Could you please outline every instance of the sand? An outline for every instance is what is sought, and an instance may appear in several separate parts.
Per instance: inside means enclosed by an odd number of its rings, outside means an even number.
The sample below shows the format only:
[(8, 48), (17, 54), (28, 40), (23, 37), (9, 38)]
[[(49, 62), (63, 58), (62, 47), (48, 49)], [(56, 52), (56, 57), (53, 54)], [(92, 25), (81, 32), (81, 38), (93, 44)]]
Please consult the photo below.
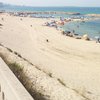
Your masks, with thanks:
[[(11, 68), (14, 73), (17, 77), (22, 83), (32, 96), (34, 99), (35, 100), (88, 100), (86, 99), (88, 98), (83, 95), (78, 93), (76, 90), (72, 89), (71, 88), (66, 86), (60, 79), (55, 79), (57, 78), (52, 77), (52, 75), (47, 73), (42, 70), (37, 66), (35, 66), (31, 63), (23, 58), (24, 57), (19, 56), (12, 50), (0, 45), (0, 54), (3, 59), (7, 64), (7, 65), (11, 64), (9, 65), (15, 64), (16, 61), (16, 66), (12, 66), (14, 67), (13, 68), (15, 67), (16, 71), (16, 72)], [(18, 71), (17, 67), (18, 69), (17, 65), (18, 65), (20, 69)], [(11, 67), (10, 65), (9, 67)], [(17, 73), (19, 74), (16, 74)]]
[[(18, 17), (10, 16), (8, 14), (0, 15), (0, 23), (4, 25), (0, 27), (0, 43), (1, 43), (15, 51), (19, 52), (22, 56), (30, 61), (35, 65), (39, 67), (40, 69), (52, 74), (53, 77), (61, 79), (66, 85), (67, 86), (78, 91), (76, 92), (83, 95), (88, 98), (90, 98), (87, 100), (100, 100), (100, 87), (99, 89), (100, 83), (100, 44), (93, 41), (78, 40), (73, 38), (67, 37), (62, 35), (60, 31), (59, 31), (54, 28), (47, 27), (45, 26), (41, 26), (46, 22), (51, 20), (53, 19), (48, 19), (28, 18), (28, 17), (20, 19), (22, 17)], [(2, 16), (4, 19), (4, 21), (1, 20)], [(48, 39), (48, 42), (45, 41)]]

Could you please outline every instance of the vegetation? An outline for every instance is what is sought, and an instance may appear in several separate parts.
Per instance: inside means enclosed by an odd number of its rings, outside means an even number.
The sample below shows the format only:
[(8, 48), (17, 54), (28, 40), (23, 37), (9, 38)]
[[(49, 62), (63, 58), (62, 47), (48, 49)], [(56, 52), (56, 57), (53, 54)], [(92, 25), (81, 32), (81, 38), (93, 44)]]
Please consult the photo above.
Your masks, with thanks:
[(10, 48), (7, 48), (8, 51), (13, 52)]
[(9, 68), (11, 69), (16, 76), (25, 87), (32, 96), (33, 96), (32, 84), (24, 71), (22, 66), (21, 66), (15, 62), (13, 63), (8, 63)]
[(62, 80), (58, 78), (57, 80), (59, 81), (59, 84), (60, 82), (63, 86), (67, 86), (66, 85)]
[(14, 54), (21, 58), (23, 57), (20, 55), (20, 54), (15, 51), (14, 50)]
[(14, 72), (16, 76), (20, 74), (23, 70), (20, 66), (20, 65), (15, 62), (13, 63), (8, 63), (8, 65), (13, 72)]
[(52, 77), (52, 73), (48, 73), (49, 76)]

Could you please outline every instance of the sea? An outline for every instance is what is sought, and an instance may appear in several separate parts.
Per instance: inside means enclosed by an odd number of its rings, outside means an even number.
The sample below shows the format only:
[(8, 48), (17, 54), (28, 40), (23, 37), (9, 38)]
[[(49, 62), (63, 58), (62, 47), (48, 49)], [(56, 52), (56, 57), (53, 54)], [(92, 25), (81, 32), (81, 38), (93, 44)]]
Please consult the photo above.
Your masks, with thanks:
[[(50, 15), (49, 16), (53, 16), (58, 18), (62, 17), (67, 18), (73, 17), (86, 16), (86, 14), (100, 14), (100, 7), (36, 7), (16, 6), (7, 5), (3, 6), (0, 6), (0, 10), (10, 11), (14, 12), (13, 11), (15, 12), (20, 11), (55, 11), (70, 12), (78, 12), (82, 15), (65, 15), (63, 14), (59, 15), (61, 14), (57, 15)], [(64, 25), (63, 29), (65, 30), (69, 30), (69, 31), (73, 30), (77, 33), (81, 35), (88, 34), (91, 38), (95, 38), (100, 37), (100, 19), (96, 20), (94, 20), (83, 22), (85, 23), (81, 22), (71, 22)], [(48, 16), (48, 15), (37, 15), (40, 16)]]

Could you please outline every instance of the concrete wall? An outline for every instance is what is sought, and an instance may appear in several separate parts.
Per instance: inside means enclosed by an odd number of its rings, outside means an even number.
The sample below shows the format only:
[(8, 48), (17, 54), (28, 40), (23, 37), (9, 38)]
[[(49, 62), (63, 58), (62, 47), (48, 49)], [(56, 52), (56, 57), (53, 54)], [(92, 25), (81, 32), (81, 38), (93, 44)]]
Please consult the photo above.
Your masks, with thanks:
[(9, 68), (0, 57), (0, 100), (34, 100), (31, 96), (26, 90), (16, 77)]

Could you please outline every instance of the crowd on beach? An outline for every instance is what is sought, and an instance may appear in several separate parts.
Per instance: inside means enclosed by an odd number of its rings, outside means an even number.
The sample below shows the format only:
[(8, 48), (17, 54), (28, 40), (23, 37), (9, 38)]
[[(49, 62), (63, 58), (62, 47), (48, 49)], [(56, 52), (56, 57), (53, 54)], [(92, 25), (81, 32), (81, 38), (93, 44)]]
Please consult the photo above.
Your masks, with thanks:
[[(51, 22), (47, 22), (43, 25), (50, 27), (53, 27), (57, 29), (58, 30), (60, 30), (63, 35), (75, 38), (76, 39), (83, 39), (89, 41), (93, 40), (87, 35), (89, 34), (83, 34), (85, 35), (81, 36), (77, 33), (75, 33), (75, 30), (70, 31), (68, 30), (63, 30), (62, 26), (63, 27), (66, 23), (73, 21), (71, 18), (67, 18), (67, 19), (60, 17), (60, 20), (59, 21), (53, 20)], [(96, 43), (100, 43), (100, 37), (97, 37), (96, 39)], [(82, 19), (81, 21), (83, 21)], [(77, 27), (79, 27), (78, 25)]]

